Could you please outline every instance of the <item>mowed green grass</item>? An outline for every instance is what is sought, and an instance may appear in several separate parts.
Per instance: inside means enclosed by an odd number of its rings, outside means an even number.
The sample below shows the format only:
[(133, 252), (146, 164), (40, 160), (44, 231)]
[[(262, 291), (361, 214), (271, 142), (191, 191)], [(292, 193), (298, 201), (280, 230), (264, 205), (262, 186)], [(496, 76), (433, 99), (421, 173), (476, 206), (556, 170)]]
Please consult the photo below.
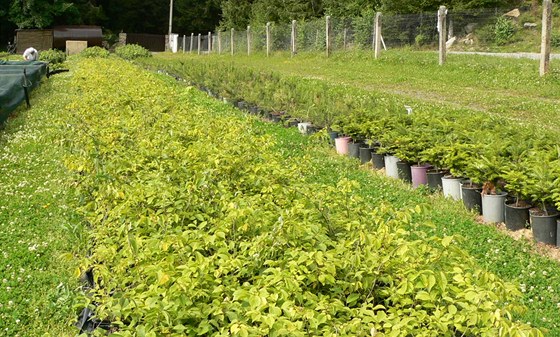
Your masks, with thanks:
[(331, 83), (349, 85), (400, 98), (403, 104), (408, 104), (419, 110), (428, 109), (433, 105), (442, 106), (452, 109), (466, 109), (471, 113), (483, 113), (498, 114), (508, 118), (536, 124), (555, 130), (559, 129), (552, 120), (558, 117), (560, 109), (560, 61), (552, 61), (550, 74), (544, 77), (539, 77), (539, 62), (535, 60), (506, 58), (472, 55), (448, 55), (447, 62), (444, 66), (438, 66), (438, 53), (397, 49), (383, 52), (379, 59), (375, 60), (372, 53), (367, 51), (359, 51), (351, 53), (334, 53), (329, 59), (323, 54), (302, 53), (292, 57), (284, 53), (277, 53), (268, 58), (262, 54), (248, 55), (218, 55), (214, 54), (201, 56), (185, 54), (160, 54), (156, 57), (179, 59), (186, 57), (195, 57), (214, 58), (266, 71), (271, 71), (297, 76), (323, 79)]
[(31, 96), (32, 109), (19, 108), (0, 131), (0, 336), (73, 336), (78, 331), (70, 325), (76, 317), (73, 306), (78, 292), (78, 279), (75, 275), (76, 265), (72, 254), (81, 250), (83, 232), (80, 220), (75, 214), (72, 207), (72, 192), (68, 187), (67, 175), (63, 167), (59, 136), (63, 131), (62, 126), (56, 122), (59, 111), (64, 108), (65, 99), (63, 74), (47, 80)]

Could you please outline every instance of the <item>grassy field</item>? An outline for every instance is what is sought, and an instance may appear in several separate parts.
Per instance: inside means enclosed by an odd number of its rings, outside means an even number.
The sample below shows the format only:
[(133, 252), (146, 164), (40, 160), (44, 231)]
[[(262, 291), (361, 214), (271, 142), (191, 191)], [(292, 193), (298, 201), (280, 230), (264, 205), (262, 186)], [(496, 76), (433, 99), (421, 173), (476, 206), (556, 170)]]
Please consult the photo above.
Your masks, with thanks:
[[(299, 54), (292, 58), (286, 54), (276, 54), (268, 58), (262, 55), (243, 56), (213, 55), (203, 56), (207, 58), (214, 58), (240, 65), (297, 76), (322, 79), (329, 82), (362, 88), (375, 92), (401, 98), (403, 102), (419, 110), (428, 109), (430, 105), (441, 105), (455, 109), (466, 109), (474, 113), (486, 112), (525, 122), (534, 123), (555, 130), (559, 129), (552, 121), (557, 115), (560, 105), (560, 65), (553, 61), (551, 73), (543, 78), (538, 76), (538, 61), (523, 59), (511, 59), (494, 57), (467, 55), (449, 55), (447, 65), (439, 66), (437, 53), (406, 50), (391, 50), (382, 54), (381, 58), (377, 60), (373, 59), (371, 52), (358, 52), (350, 54), (335, 54), (328, 59), (322, 54)], [(199, 57), (180, 54), (160, 54), (159, 57), (179, 60), (183, 57)]]
[(68, 177), (61, 161), (62, 154), (58, 145), (64, 129), (56, 120), (66, 101), (66, 95), (60, 89), (65, 87), (65, 78), (61, 76), (46, 81), (32, 95), (32, 109), (19, 108), (6, 123), (0, 133), (0, 336), (73, 336), (76, 331), (69, 323), (77, 318), (74, 312), (75, 299), (78, 294), (78, 280), (75, 274), (77, 264), (73, 257), (76, 252), (83, 254), (83, 230), (80, 219), (75, 215), (72, 202), (73, 198), (72, 190), (68, 188)]
[[(62, 122), (70, 111), (66, 108), (71, 100), (80, 100), (80, 94), (69, 87), (68, 79), (71, 74), (55, 76), (35, 93), (34, 107), (29, 110), (19, 110), (17, 116), (8, 122), (5, 129), (0, 132), (0, 187), (0, 232), (2, 239), (0, 274), (3, 282), (0, 288), (0, 336), (69, 336), (75, 333), (69, 322), (75, 319), (74, 304), (78, 295), (77, 277), (75, 272), (76, 262), (71, 256), (85, 256), (84, 239), (88, 234), (73, 210), (76, 204), (68, 175), (62, 164), (64, 155), (60, 142), (69, 135)], [(428, 194), (425, 190), (413, 190), (407, 185), (399, 181), (392, 180), (359, 165), (357, 161), (336, 155), (332, 149), (319, 139), (302, 137), (296, 130), (254, 120), (254, 133), (270, 135), (276, 143), (274, 150), (287, 167), (304, 161), (309, 162), (303, 178), (310, 183), (317, 183), (335, 186), (340, 179), (347, 178), (360, 183), (351, 193), (374, 205), (387, 203), (401, 210), (421, 206), (422, 211), (415, 215), (415, 222), (426, 224), (418, 229), (427, 235), (460, 235), (456, 243), (474, 257), (477, 264), (507, 280), (517, 283), (523, 295), (522, 301), (529, 309), (517, 318), (534, 326), (549, 330), (547, 336), (560, 336), (560, 323), (557, 316), (560, 305), (560, 267), (558, 263), (535, 254), (533, 243), (515, 241), (492, 227), (476, 223), (474, 215), (465, 211), (459, 203)], [(283, 69), (282, 64), (296, 73), (295, 61), (279, 58), (275, 69)], [(303, 59), (310, 64), (317, 63), (318, 56), (308, 56)], [(241, 112), (231, 108), (231, 118), (243, 118)], [(207, 106), (224, 110), (223, 103), (211, 102)], [(253, 65), (265, 67), (265, 60), (256, 58)], [(374, 63), (357, 57), (356, 63)], [(240, 58), (238, 62), (251, 63), (251, 59)], [(372, 86), (385, 87), (379, 82), (370, 82)], [(316, 69), (328, 68), (329, 64), (320, 66), (315, 64)], [(360, 85), (366, 78), (356, 82), (348, 85)], [(74, 62), (71, 69), (76, 70), (80, 65)], [(137, 104), (131, 97), (130, 108)], [(354, 77), (360, 77), (357, 68)], [(166, 81), (169, 86), (179, 85)], [(342, 58), (336, 62), (344, 63)]]

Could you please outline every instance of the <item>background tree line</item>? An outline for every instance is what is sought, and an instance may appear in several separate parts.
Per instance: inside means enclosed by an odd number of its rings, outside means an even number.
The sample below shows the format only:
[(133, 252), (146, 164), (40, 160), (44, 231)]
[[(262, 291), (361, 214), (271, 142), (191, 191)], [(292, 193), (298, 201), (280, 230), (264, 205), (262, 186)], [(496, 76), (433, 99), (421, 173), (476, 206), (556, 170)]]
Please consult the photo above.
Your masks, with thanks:
[[(436, 10), (441, 4), (456, 10), (476, 8), (507, 7), (519, 5), (524, 0), (350, 0), (346, 1), (332, 0), (174, 0), (174, 11), (173, 32), (183, 34), (213, 31), (217, 27), (243, 29), (250, 24), (256, 25), (268, 22), (288, 22), (294, 19), (301, 20), (316, 18), (328, 15), (335, 17), (351, 17), (367, 15), (379, 10), (392, 13), (416, 13)], [(15, 28), (48, 28), (59, 25), (89, 24), (102, 26), (107, 33), (115, 34), (121, 31), (164, 34), (168, 31), (169, 0), (2, 0), (0, 4), (0, 49), (12, 40)]]

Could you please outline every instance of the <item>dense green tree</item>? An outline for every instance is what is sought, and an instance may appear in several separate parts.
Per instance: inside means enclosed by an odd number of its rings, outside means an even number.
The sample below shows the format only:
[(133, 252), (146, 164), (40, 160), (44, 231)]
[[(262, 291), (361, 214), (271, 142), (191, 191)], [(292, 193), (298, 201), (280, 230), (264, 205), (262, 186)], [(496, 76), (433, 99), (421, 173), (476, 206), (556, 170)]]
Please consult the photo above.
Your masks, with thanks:
[(232, 28), (239, 29), (244, 29), (248, 25), (251, 20), (251, 10), (254, 0), (222, 0), (221, 5), (222, 16), (220, 24), (221, 29), (228, 29)]

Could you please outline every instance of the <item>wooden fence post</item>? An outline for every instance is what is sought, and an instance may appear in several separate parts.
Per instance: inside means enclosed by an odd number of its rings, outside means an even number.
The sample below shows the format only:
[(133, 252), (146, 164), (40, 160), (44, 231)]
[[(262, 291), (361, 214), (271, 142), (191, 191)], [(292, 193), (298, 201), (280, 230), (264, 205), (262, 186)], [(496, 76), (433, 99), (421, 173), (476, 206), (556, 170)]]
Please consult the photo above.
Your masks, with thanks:
[(210, 54), (212, 50), (212, 35), (210, 31), (208, 34), (208, 54)]
[(271, 23), (269, 22), (267, 22), (266, 27), (266, 56), (269, 57), (270, 51), (270, 27)]
[(186, 35), (183, 35), (182, 48), (182, 52), (185, 53), (186, 45)]
[(347, 30), (349, 29), (345, 28), (344, 27), (343, 34), (343, 49), (346, 50), (347, 40)]
[(540, 76), (543, 76), (549, 72), (550, 63), (551, 41), (552, 14), (552, 0), (544, 0), (543, 3), (542, 28), (541, 47), (540, 74)]
[(198, 37), (198, 55), (200, 55), (201, 51), (201, 35), (199, 32)]
[(294, 20), (292, 21), (291, 38), (291, 56), (293, 57), (295, 55), (297, 51), (296, 46), (296, 20)]
[(377, 12), (375, 18), (375, 35), (374, 52), (374, 56), (377, 60), (380, 54), (381, 46), (381, 12)]
[(194, 40), (194, 33), (191, 33), (190, 42), (189, 54), (190, 52), (191, 54), (193, 50)]
[(217, 32), (217, 36), (218, 42), (217, 40), (218, 46), (218, 53), (220, 56), (222, 51), (221, 40), (221, 31), (219, 31)]
[(250, 55), (251, 49), (251, 26), (247, 26), (247, 55)]
[(231, 51), (231, 55), (234, 55), (234, 28), (231, 28), (230, 46)]
[(330, 37), (331, 25), (330, 21), (331, 17), (330, 16), (326, 16), (326, 25), (325, 29), (326, 37), (326, 56), (329, 57), (330, 53)]
[(438, 20), (439, 42), (439, 65), (443, 65), (446, 61), (446, 41), (447, 43), (446, 20), (447, 10), (445, 6), (440, 6), (438, 13)]

